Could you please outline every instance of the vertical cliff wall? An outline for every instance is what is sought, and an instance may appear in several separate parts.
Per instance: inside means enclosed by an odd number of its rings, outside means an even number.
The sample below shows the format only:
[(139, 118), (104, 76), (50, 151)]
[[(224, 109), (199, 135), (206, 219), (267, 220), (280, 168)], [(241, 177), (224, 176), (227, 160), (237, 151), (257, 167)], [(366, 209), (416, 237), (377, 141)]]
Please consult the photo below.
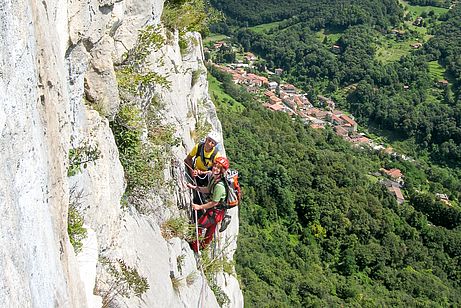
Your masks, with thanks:
[[(185, 240), (174, 236), (165, 236), (164, 222), (186, 215), (189, 196), (183, 185), (181, 162), (202, 129), (222, 130), (208, 93), (201, 41), (199, 34), (187, 34), (190, 43), (186, 50), (180, 48), (178, 33), (165, 30), (160, 22), (164, 1), (113, 1), (109, 0), (77, 1), (2, 1), (0, 6), (0, 144), (0, 182), (0, 213), (2, 220), (0, 232), (0, 268), (3, 278), (0, 282), (0, 307), (99, 307), (103, 304), (112, 307), (218, 307), (218, 300), (197, 265), (197, 261)], [(149, 189), (137, 203), (142, 205), (142, 210), (126, 197), (126, 176), (109, 122), (114, 120), (127, 99), (119, 91), (116, 71), (122, 66), (127, 54), (136, 47), (140, 31), (151, 25), (164, 40), (161, 46), (149, 49), (144, 69), (168, 81), (168, 88), (152, 81), (144, 86), (145, 95), (133, 98), (130, 103), (145, 111), (156, 100), (155, 118), (164, 127), (172, 127), (177, 144), (166, 147), (169, 159), (162, 163), (162, 186)], [(67, 233), (68, 208), (71, 203), (83, 219), (87, 233), (82, 250), (76, 257)], [(230, 300), (226, 306), (243, 307), (242, 293), (234, 276), (221, 272), (214, 274), (215, 282)], [(218, 255), (232, 258), (238, 230), (238, 215), (233, 211), (232, 225), (220, 237), (220, 245), (227, 248)], [(73, 157), (77, 149), (97, 149), (97, 156), (69, 175), (69, 157)], [(138, 297), (119, 276), (131, 271), (149, 284)], [(146, 137), (149, 124), (144, 118)]]

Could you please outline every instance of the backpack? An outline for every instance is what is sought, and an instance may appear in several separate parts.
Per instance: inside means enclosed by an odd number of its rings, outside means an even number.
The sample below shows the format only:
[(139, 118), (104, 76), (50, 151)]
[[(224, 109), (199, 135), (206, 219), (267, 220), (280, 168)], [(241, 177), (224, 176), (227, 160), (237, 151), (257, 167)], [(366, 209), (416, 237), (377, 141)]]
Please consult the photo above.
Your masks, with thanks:
[[(195, 156), (196, 159), (199, 155), (201, 159), (203, 164), (205, 167), (207, 166), (206, 161), (206, 160), (210, 161), (214, 161), (214, 159), (218, 151), (217, 147), (215, 146), (212, 153), (209, 158), (205, 158), (204, 153), (204, 145), (205, 141), (201, 141), (198, 146), (196, 155)], [(212, 167), (206, 167), (208, 168), (206, 169), (211, 170)]]
[(229, 169), (226, 174), (225, 176), (224, 185), (226, 189), (226, 199), (224, 205), (226, 209), (232, 208), (238, 205), (239, 205), (240, 201), (241, 201), (242, 195), (241, 189), (238, 180), (238, 171)]

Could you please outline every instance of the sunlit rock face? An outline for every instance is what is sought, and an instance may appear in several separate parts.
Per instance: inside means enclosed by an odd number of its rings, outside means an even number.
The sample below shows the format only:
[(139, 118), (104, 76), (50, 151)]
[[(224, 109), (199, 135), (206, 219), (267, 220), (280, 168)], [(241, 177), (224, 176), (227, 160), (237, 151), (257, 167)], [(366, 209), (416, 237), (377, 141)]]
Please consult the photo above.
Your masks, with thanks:
[[(0, 6), (0, 160), (2, 166), (0, 173), (0, 244), (2, 248), (0, 252), (0, 307), (98, 307), (109, 300), (114, 307), (218, 307), (217, 300), (197, 267), (196, 260), (186, 241), (176, 238), (165, 240), (160, 230), (163, 221), (181, 214), (179, 206), (187, 206), (189, 196), (182, 184), (180, 163), (194, 143), (196, 122), (203, 119), (215, 130), (221, 132), (220, 122), (207, 92), (206, 73), (200, 35), (191, 33), (197, 43), (181, 54), (176, 32), (166, 45), (148, 55), (149, 69), (167, 78), (170, 84), (168, 89), (153, 84), (151, 90), (162, 102), (161, 118), (164, 123), (173, 124), (181, 145), (172, 149), (172, 158), (164, 172), (166, 180), (175, 184), (175, 189), (153, 192), (143, 201), (150, 210), (147, 215), (121, 205), (126, 184), (124, 172), (109, 123), (117, 113), (121, 105), (115, 70), (127, 51), (135, 46), (139, 30), (148, 25), (159, 25), (164, 1), (119, 1), (103, 0), (81, 1), (5, 1)], [(107, 296), (113, 278), (101, 260), (121, 260), (148, 280), (149, 288), (141, 297), (125, 297), (118, 294)], [(88, 230), (82, 252), (76, 257), (67, 233), (67, 215), (70, 202), (76, 203)], [(89, 143), (99, 149), (99, 157), (73, 176), (68, 176), (69, 150)], [(243, 307), (243, 299), (237, 280), (232, 276), (222, 273), (215, 279), (230, 299), (229, 307)], [(238, 227), (237, 211), (232, 209), (232, 223), (221, 236), (220, 243), (227, 243), (224, 254), (231, 259), (235, 250)], [(187, 284), (185, 278), (195, 276)], [(97, 111), (88, 106), (99, 106)]]

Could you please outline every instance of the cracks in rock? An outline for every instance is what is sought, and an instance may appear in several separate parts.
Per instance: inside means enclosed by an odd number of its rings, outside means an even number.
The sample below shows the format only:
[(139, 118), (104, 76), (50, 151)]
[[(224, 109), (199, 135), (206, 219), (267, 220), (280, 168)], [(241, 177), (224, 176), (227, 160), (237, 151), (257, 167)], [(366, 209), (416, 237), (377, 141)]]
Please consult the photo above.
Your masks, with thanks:
[[(109, 35), (110, 37), (114, 37), (116, 32), (118, 29), (123, 23), (123, 21), (119, 19), (117, 21), (113, 23), (111, 29), (109, 31)], [(123, 42), (122, 43), (123, 45)]]
[(176, 74), (179, 74), (180, 72), (174, 60), (172, 59), (171, 58), (171, 62), (174, 68)]
[(42, 4), (46, 13), (47, 17), (49, 18), (48, 14), (48, 10), (47, 5), (45, 0), (42, 0)]

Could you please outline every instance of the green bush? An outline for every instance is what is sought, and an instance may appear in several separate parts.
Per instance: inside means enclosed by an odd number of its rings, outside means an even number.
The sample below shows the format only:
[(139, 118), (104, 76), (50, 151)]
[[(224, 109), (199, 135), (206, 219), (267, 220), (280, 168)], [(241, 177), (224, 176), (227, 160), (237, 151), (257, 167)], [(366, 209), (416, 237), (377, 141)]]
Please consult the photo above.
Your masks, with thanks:
[(222, 307), (230, 303), (230, 300), (226, 293), (222, 290), (222, 288), (218, 285), (212, 279), (209, 283), (210, 287), (214, 294), (219, 305)]
[(139, 274), (136, 268), (126, 265), (125, 260), (119, 259), (113, 261), (105, 257), (101, 257), (100, 260), (101, 264), (105, 267), (111, 276), (111, 281), (109, 281), (109, 289), (99, 292), (102, 297), (102, 307), (112, 307), (112, 302), (117, 295), (129, 298), (134, 295), (140, 298), (150, 287), (147, 279)]
[(160, 27), (156, 26), (149, 25), (139, 31), (138, 38), (137, 42), (134, 48), (128, 52), (127, 56), (127, 60), (133, 64), (142, 65), (147, 57), (152, 51), (160, 49), (165, 43), (165, 39), (160, 32)]
[(197, 82), (199, 80), (200, 76), (203, 72), (201, 69), (196, 69), (198, 70), (194, 70), (192, 73), (191, 86), (193, 87)]
[(127, 96), (126, 93), (140, 97), (150, 92), (148, 90), (154, 85), (159, 85), (162, 87), (169, 88), (171, 84), (166, 78), (157, 73), (145, 70), (146, 59), (149, 54), (164, 46), (165, 40), (161, 33), (159, 28), (155, 26), (149, 25), (142, 29), (139, 33), (136, 45), (126, 53), (126, 57), (122, 65), (119, 66), (116, 70), (116, 76), (121, 97), (122, 96)]
[(82, 241), (87, 237), (87, 230), (83, 227), (84, 221), (82, 214), (78, 211), (82, 194), (81, 192), (77, 193), (73, 187), (70, 193), (70, 201), (68, 211), (67, 231), (70, 241), (73, 247), (76, 254), (80, 253), (83, 245)]
[(209, 6), (202, 0), (193, 0), (189, 1), (167, 1), (165, 4), (161, 19), (166, 28), (173, 30), (177, 29), (180, 33), (180, 35), (185, 33), (194, 31), (204, 34), (208, 32), (208, 25), (214, 23), (223, 19), (223, 15), (213, 8)]
[(87, 168), (88, 162), (93, 162), (100, 158), (100, 151), (96, 145), (90, 145), (87, 141), (81, 146), (70, 149), (68, 154), (69, 164), (67, 172), (67, 176), (73, 176), (81, 172), (82, 168)]
[[(143, 117), (143, 111), (136, 106), (127, 104), (123, 105), (113, 121), (110, 123), (120, 155), (120, 160), (124, 169), (127, 185), (125, 194), (127, 198), (133, 197), (127, 202), (132, 202), (140, 213), (148, 214), (149, 210), (141, 206), (141, 202), (136, 201), (141, 197), (149, 190), (165, 188), (164, 176), (164, 172), (166, 165), (170, 160), (171, 154), (171, 147), (179, 145), (179, 139), (174, 136), (175, 128), (171, 125), (162, 124), (160, 118), (157, 114), (154, 108), (162, 108), (161, 104), (157, 101), (153, 99)], [(147, 139), (143, 140), (143, 131), (147, 127)]]
[(138, 107), (131, 105), (123, 105), (111, 124), (117, 146), (119, 150), (121, 164), (124, 168), (125, 175), (127, 183), (126, 193), (129, 195), (133, 193), (135, 188), (148, 189), (154, 186), (158, 177), (155, 175), (153, 166), (147, 158), (151, 151), (148, 145), (143, 143), (141, 139), (143, 127), (143, 120), (141, 116), (141, 111)]
[(140, 96), (146, 93), (146, 90), (153, 85), (159, 85), (162, 87), (169, 89), (172, 83), (166, 79), (167, 78), (155, 72), (151, 72), (143, 73), (138, 71), (135, 67), (131, 66), (125, 66), (116, 70), (116, 76), (119, 89), (122, 93), (129, 93), (133, 95)]
[(193, 225), (190, 225), (187, 219), (179, 217), (174, 217), (176, 218), (171, 218), (167, 220), (162, 224), (161, 228), (162, 236), (166, 239), (170, 239), (174, 237), (178, 237), (185, 240), (189, 241), (194, 240), (195, 236), (195, 230)]

